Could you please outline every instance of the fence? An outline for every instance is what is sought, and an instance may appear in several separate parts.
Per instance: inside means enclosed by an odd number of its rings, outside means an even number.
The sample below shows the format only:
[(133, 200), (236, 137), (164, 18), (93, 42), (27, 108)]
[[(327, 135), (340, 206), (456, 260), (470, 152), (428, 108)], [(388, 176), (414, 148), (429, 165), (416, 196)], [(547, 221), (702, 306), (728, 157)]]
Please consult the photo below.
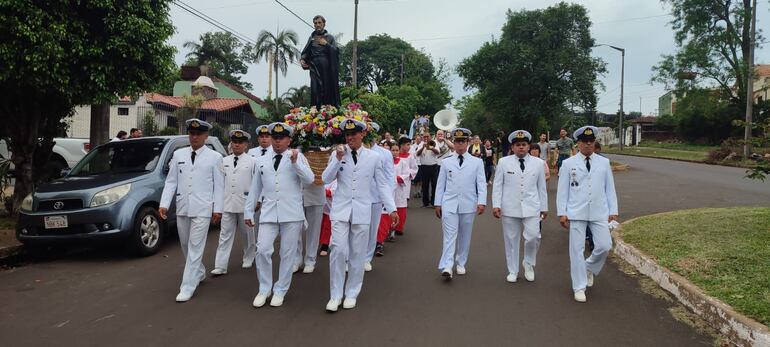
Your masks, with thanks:
[(185, 134), (187, 131), (185, 123), (186, 119), (197, 118), (213, 124), (209, 135), (218, 137), (224, 144), (229, 143), (229, 132), (232, 130), (243, 130), (248, 132), (254, 136), (256, 127), (266, 122), (257, 118), (252, 114), (238, 110), (231, 110), (220, 112), (215, 112), (207, 110), (198, 110), (196, 114), (180, 111), (174, 112), (150, 106), (142, 106), (138, 107), (137, 128), (142, 129), (144, 136), (163, 135), (172, 135)]

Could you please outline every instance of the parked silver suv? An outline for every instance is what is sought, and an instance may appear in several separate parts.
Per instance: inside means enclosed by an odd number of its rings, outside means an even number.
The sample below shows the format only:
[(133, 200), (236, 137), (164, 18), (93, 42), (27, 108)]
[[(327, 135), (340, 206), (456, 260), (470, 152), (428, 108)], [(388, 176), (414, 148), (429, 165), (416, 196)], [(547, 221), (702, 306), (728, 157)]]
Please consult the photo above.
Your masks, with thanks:
[[(137, 254), (144, 256), (154, 254), (162, 242), (169, 226), (159, 218), (158, 207), (173, 151), (190, 145), (187, 136), (165, 136), (140, 138), (108, 143), (94, 148), (63, 177), (40, 186), (36, 191), (25, 198), (22, 204), (16, 229), (17, 239), (30, 247), (77, 241), (110, 240), (124, 243)], [(227, 152), (217, 138), (212, 136), (205, 144), (224, 156)], [(173, 225), (175, 208), (172, 204), (168, 221)]]

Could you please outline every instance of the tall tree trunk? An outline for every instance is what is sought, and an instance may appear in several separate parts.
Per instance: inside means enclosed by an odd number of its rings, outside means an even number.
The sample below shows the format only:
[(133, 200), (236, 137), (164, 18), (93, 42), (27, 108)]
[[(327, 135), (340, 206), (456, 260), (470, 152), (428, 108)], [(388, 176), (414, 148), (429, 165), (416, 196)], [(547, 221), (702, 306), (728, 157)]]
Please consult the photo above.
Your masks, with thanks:
[(268, 73), (269, 71), (268, 82), (268, 98), (269, 100), (272, 96), (272, 90), (273, 66), (273, 56), (272, 52), (270, 52), (268, 58), (268, 67), (269, 65)]
[(279, 95), (278, 88), (278, 69), (276, 65), (275, 70), (275, 95), (276, 93), (275, 102), (276, 112), (278, 112), (278, 104), (279, 106), (278, 97), (278, 93)]
[(101, 144), (107, 143), (109, 141), (110, 117), (110, 103), (101, 103), (103, 104), (91, 105), (90, 124), (90, 139), (91, 149)]

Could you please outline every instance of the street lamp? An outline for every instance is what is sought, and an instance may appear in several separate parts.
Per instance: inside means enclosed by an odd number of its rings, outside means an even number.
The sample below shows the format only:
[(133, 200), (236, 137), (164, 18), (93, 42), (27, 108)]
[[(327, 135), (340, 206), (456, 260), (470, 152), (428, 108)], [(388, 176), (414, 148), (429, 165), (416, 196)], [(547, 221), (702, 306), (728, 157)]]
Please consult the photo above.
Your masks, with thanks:
[(618, 51), (621, 52), (621, 73), (620, 100), (619, 104), (620, 108), (619, 123), (619, 142), (620, 150), (623, 151), (623, 142), (625, 133), (623, 127), (623, 121), (624, 113), (623, 109), (624, 93), (624, 64), (625, 50), (626, 49), (606, 44), (598, 44), (593, 47), (605, 46), (609, 47)]
[(355, 5), (354, 14), (354, 30), (353, 37), (352, 58), (351, 67), (352, 71), (351, 72), (351, 76), (354, 89), (357, 87), (357, 60), (358, 56), (357, 51), (357, 30), (358, 8), (359, 0), (354, 0), (354, 7)]

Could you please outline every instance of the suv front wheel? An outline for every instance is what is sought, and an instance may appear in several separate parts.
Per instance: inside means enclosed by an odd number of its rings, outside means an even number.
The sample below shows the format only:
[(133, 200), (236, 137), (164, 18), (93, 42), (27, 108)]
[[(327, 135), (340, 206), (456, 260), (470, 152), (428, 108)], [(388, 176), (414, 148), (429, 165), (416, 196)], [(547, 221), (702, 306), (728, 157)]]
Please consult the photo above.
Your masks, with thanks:
[(162, 243), (165, 233), (164, 226), (156, 209), (152, 207), (144, 207), (139, 212), (136, 217), (132, 234), (131, 234), (129, 246), (134, 253), (139, 256), (148, 256), (156, 253)]

